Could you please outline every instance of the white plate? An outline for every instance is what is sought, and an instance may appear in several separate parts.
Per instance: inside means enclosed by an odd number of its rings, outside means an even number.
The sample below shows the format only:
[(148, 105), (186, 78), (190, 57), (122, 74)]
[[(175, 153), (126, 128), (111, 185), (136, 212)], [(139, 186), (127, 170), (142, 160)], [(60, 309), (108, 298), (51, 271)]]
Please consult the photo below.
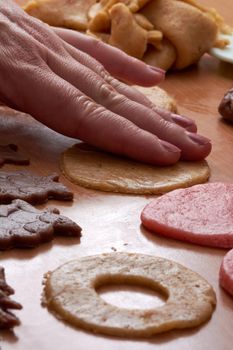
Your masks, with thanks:
[(228, 39), (230, 42), (230, 44), (226, 46), (226, 47), (222, 49), (218, 48), (212, 48), (209, 52), (211, 55), (223, 61), (233, 63), (233, 34), (220, 34), (219, 37), (221, 39)]

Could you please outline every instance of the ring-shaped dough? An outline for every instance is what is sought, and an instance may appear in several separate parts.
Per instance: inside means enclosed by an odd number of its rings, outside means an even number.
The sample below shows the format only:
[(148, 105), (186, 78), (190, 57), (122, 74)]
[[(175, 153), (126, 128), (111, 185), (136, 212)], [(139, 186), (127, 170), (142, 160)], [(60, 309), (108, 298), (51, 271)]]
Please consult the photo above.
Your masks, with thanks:
[[(109, 253), (100, 255), (85, 257), (67, 263), (61, 266), (54, 271), (47, 274), (45, 281), (45, 302), (50, 310), (58, 317), (75, 326), (105, 334), (125, 337), (144, 337), (177, 328), (187, 328), (199, 325), (208, 319), (212, 314), (215, 303), (215, 294), (212, 288), (201, 276), (177, 263), (166, 259), (147, 255), (127, 253)], [(144, 310), (140, 309), (131, 310), (117, 307), (106, 302), (96, 293), (96, 288), (107, 283), (127, 283), (145, 286), (163, 293), (169, 297), (164, 305), (157, 308)]]

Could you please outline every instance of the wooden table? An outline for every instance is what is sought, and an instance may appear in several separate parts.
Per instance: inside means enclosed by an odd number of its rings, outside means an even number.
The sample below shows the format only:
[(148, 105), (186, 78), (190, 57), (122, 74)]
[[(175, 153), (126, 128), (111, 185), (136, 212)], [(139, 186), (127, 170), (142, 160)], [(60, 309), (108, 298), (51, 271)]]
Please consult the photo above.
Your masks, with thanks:
[[(4, 350), (61, 350), (65, 349), (74, 350), (126, 350), (148, 350), (156, 347), (164, 350), (211, 349), (222, 350), (232, 349), (233, 339), (232, 331), (233, 299), (218, 286), (218, 273), (220, 264), (226, 250), (206, 248), (156, 236), (141, 228), (139, 218), (141, 210), (151, 199), (150, 197), (121, 195), (105, 193), (89, 190), (73, 185), (62, 176), (60, 180), (75, 192), (74, 203), (66, 203), (51, 201), (45, 206), (56, 206), (65, 215), (78, 222), (84, 230), (80, 243), (78, 239), (57, 238), (53, 242), (32, 250), (13, 250), (0, 253), (1, 264), (5, 267), (8, 281), (15, 289), (15, 300), (21, 302), (24, 308), (16, 314), (21, 318), (21, 325), (15, 329), (15, 333), (3, 333), (1, 345)], [(217, 295), (217, 307), (210, 321), (198, 328), (190, 330), (174, 331), (145, 340), (134, 340), (100, 336), (70, 327), (57, 319), (40, 305), (43, 273), (55, 268), (61, 264), (77, 257), (112, 251), (112, 250), (144, 253), (169, 258), (181, 263), (199, 273), (213, 285)], [(233, 165), (233, 126), (223, 122), (218, 115), (217, 107), (225, 91), (233, 85), (233, 65), (222, 63), (206, 55), (197, 66), (178, 73), (169, 73), (162, 86), (175, 97), (179, 105), (180, 112), (195, 119), (201, 132), (213, 140), (213, 150), (208, 159), (212, 172), (211, 181), (232, 181)], [(1, 110), (0, 131), (1, 143), (15, 143), (31, 157), (31, 164), (29, 168), (41, 174), (47, 174), (59, 170), (58, 164), (61, 152), (76, 141), (59, 135), (43, 126), (27, 116)], [(139, 288), (129, 289), (121, 287), (114, 289), (105, 288), (101, 293), (105, 299), (122, 306), (126, 304), (143, 307), (153, 306), (163, 302), (159, 296)], [(203, 4), (215, 6), (229, 23), (233, 24), (233, 4), (228, 0), (202, 0)], [(4, 170), (19, 168), (14, 166), (4, 166)]]

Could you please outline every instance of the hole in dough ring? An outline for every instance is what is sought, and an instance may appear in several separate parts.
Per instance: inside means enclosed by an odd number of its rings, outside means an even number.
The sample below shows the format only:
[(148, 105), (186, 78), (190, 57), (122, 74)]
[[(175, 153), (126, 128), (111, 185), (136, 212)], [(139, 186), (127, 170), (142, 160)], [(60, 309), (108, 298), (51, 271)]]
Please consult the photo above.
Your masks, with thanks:
[[(48, 308), (59, 318), (75, 326), (103, 334), (125, 337), (145, 337), (173, 329), (195, 327), (209, 319), (213, 311), (215, 303), (215, 294), (211, 286), (200, 276), (196, 273), (175, 262), (162, 258), (139, 254), (127, 253), (108, 253), (100, 255), (85, 257), (67, 263), (48, 273), (45, 278), (44, 301)], [(98, 294), (95, 288), (107, 283), (125, 283), (148, 287), (161, 292), (167, 296), (167, 300), (164, 306), (148, 310), (119, 308), (104, 301)]]

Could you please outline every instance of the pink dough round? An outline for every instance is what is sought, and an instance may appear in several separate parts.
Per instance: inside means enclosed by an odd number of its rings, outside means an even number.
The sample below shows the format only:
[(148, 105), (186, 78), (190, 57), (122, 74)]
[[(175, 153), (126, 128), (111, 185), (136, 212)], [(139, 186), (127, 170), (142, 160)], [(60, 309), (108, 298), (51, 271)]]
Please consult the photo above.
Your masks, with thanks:
[(224, 257), (220, 268), (219, 279), (220, 285), (229, 293), (233, 296), (233, 250), (232, 248)]
[(189, 188), (176, 190), (162, 196), (154, 200), (143, 209), (141, 216), (142, 224), (149, 230), (161, 235), (201, 245), (212, 246), (220, 248), (233, 248), (233, 184), (221, 183), (209, 183), (207, 184), (197, 185)]

